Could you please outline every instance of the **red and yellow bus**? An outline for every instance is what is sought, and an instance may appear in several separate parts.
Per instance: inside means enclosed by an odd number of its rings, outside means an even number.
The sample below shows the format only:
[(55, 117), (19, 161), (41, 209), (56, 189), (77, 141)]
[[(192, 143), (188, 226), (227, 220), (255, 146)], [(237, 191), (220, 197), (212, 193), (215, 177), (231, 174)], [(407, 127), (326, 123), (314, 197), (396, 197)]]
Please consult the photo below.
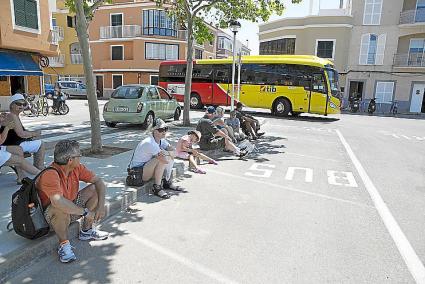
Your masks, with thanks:
[[(272, 113), (279, 116), (285, 116), (289, 114), (297, 115), (301, 113), (311, 113), (324, 115), (340, 113), (341, 100), (338, 80), (339, 76), (331, 61), (314, 56), (302, 55), (261, 55), (259, 56), (245, 56), (241, 58), (240, 92), (239, 99), (235, 90), (235, 101), (241, 101), (246, 107), (271, 109)], [(232, 84), (232, 58), (227, 59), (220, 59), (198, 60), (194, 61), (190, 104), (190, 108), (200, 108), (206, 105), (214, 105), (229, 106), (231, 102)], [(161, 63), (159, 71), (159, 85), (167, 89), (178, 101), (183, 102), (185, 85), (186, 61), (166, 61)]]

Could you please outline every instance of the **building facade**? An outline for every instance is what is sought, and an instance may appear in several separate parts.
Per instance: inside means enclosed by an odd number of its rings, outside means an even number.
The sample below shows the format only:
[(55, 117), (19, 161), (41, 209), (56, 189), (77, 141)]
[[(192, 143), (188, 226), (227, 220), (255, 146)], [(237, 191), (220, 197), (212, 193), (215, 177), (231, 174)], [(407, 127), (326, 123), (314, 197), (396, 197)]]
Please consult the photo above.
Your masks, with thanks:
[(0, 2), (0, 109), (4, 110), (8, 109), (9, 99), (10, 95), (20, 92), (35, 94), (41, 94), (44, 90), (43, 73), (40, 66), (46, 66), (47, 61), (46, 58), (50, 56), (56, 56), (58, 53), (58, 33), (53, 29), (52, 22), (52, 11), (56, 9), (55, 1), (51, 0), (4, 0)]
[(425, 112), (425, 0), (366, 0), (356, 1), (344, 0), (337, 9), (319, 9), (317, 13), (303, 18), (285, 19), (260, 25), (260, 54), (309, 54), (332, 59), (341, 75), (340, 81), (344, 95), (345, 105), (350, 97), (358, 97), (363, 100), (362, 107), (366, 107), (371, 98), (376, 97), (378, 104), (378, 111), (388, 112), (394, 101), (398, 102), (399, 111), (415, 113)]

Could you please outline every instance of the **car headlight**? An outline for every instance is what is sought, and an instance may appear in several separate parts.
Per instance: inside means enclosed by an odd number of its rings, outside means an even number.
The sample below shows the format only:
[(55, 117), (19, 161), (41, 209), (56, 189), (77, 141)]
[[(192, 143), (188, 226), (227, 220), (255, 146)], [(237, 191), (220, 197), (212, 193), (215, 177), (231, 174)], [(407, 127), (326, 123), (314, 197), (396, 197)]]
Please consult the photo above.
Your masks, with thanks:
[(332, 102), (330, 102), (329, 106), (334, 109), (336, 109), (336, 105)]
[(104, 105), (103, 112), (107, 112), (107, 109), (109, 102), (108, 102)]

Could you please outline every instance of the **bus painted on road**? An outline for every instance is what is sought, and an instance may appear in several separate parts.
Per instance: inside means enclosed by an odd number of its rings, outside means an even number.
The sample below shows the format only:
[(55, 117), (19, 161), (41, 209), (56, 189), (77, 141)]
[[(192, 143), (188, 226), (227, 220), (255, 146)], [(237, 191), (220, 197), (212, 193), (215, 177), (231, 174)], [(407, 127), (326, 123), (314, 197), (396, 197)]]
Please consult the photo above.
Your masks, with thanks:
[[(338, 80), (339, 76), (331, 61), (314, 56), (304, 55), (261, 55), (257, 56), (242, 56), (241, 61), (240, 88), (239, 99), (235, 90), (235, 100), (242, 102), (246, 107), (270, 109), (274, 115), (285, 116), (289, 114), (297, 115), (301, 113), (311, 113), (323, 115), (340, 113), (341, 100)], [(190, 104), (191, 108), (200, 108), (206, 105), (216, 105), (227, 106), (231, 105), (232, 81), (232, 58), (194, 60)], [(175, 96), (178, 101), (183, 102), (185, 86), (186, 61), (165, 61), (160, 64), (159, 75), (159, 85), (166, 89)], [(237, 69), (235, 75), (235, 82), (237, 82)]]

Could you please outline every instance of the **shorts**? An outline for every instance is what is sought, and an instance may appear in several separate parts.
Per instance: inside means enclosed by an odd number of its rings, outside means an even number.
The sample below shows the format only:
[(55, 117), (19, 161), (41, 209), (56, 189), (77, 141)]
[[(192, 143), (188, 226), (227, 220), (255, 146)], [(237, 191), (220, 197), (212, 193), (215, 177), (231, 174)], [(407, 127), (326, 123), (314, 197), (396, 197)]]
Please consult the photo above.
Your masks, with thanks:
[(176, 152), (176, 157), (177, 157), (181, 159), (188, 160), (190, 155), (188, 152)]
[[(5, 150), (5, 146), (1, 146), (0, 155), (0, 167), (4, 165), (11, 157), (11, 153), (10, 153)], [(3, 149), (4, 147), (4, 151)]]
[(32, 141), (27, 141), (21, 142), (19, 146), (23, 149), (23, 152), (34, 153), (35, 153), (40, 149), (41, 145), (41, 140), (34, 140)]
[[(50, 214), (50, 211), (53, 210), (51, 205), (48, 205), (46, 209), (44, 211), (44, 216), (48, 224), (51, 225), (52, 214)], [(83, 200), (80, 193), (82, 192), (80, 191), (77, 195), (76, 199), (72, 202), (76, 205), (80, 207), (85, 207), (85, 205), (87, 201)], [(79, 215), (70, 215), (70, 223), (72, 223), (76, 221), (82, 217)]]
[(209, 141), (201, 140), (199, 144), (201, 150), (207, 150), (205, 151), (219, 149), (224, 149), (225, 147), (225, 139), (222, 137), (218, 137), (210, 140)]

